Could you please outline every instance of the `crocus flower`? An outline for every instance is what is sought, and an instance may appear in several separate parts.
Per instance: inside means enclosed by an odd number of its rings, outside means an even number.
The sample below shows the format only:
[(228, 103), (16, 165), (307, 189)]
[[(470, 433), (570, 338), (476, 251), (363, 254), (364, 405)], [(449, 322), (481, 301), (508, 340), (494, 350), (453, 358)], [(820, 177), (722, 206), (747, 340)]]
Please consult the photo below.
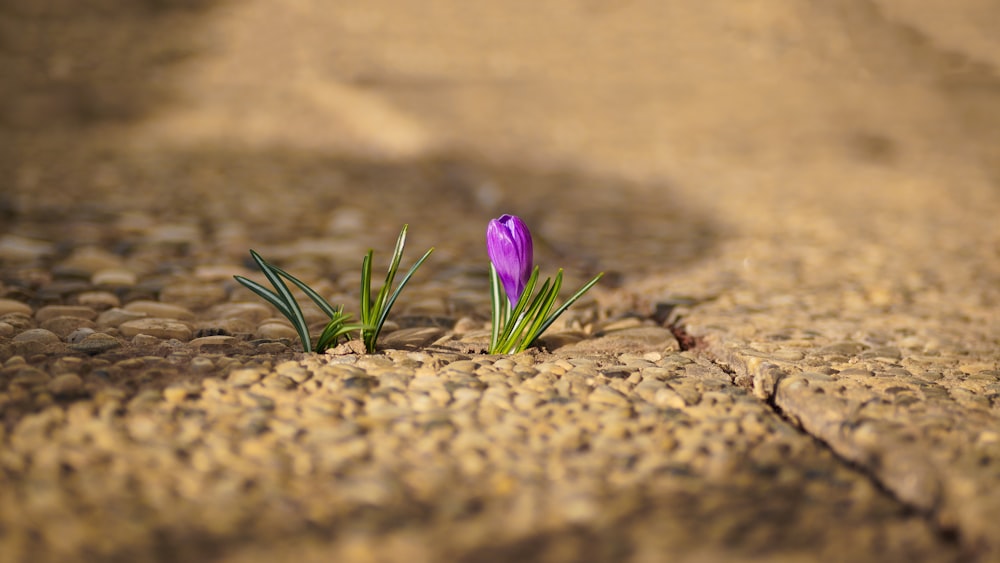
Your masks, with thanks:
[(532, 273), (533, 263), (533, 248), (531, 235), (525, 223), (517, 216), (505, 214), (489, 222), (486, 234), (487, 252), (512, 307), (516, 305)]

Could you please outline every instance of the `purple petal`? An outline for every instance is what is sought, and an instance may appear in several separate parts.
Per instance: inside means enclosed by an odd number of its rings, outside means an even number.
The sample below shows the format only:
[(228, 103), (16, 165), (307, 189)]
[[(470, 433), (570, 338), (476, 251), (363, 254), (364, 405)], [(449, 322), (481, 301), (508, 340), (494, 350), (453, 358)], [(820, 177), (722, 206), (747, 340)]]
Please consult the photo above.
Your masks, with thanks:
[(512, 306), (516, 304), (531, 275), (533, 264), (533, 247), (530, 233), (525, 223), (518, 217), (506, 214), (489, 222), (486, 239), (488, 255), (496, 270), (505, 292)]

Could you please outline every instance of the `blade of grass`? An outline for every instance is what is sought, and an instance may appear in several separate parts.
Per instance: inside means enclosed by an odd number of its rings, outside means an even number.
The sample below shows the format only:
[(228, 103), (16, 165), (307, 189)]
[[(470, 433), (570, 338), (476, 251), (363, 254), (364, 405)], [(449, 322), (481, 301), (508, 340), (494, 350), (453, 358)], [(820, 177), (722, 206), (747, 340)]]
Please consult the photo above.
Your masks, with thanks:
[(547, 279), (543, 284), (538, 293), (532, 298), (530, 303), (525, 312), (516, 319), (509, 338), (504, 343), (503, 349), (505, 353), (509, 353), (515, 350), (518, 346), (518, 342), (522, 340), (524, 336), (526, 328), (530, 326), (535, 318), (539, 313), (541, 307), (549, 297), (551, 280)]
[(344, 336), (353, 331), (363, 329), (365, 325), (357, 324), (345, 324), (350, 319), (350, 315), (342, 315), (342, 309), (331, 319), (318, 339), (315, 352), (322, 353), (333, 344), (337, 342), (341, 336)]
[(562, 285), (563, 273), (561, 268), (557, 273), (551, 288), (546, 296), (544, 301), (538, 309), (531, 314), (529, 318), (533, 319), (532, 324), (528, 328), (523, 339), (515, 350), (517, 352), (522, 352), (532, 345), (541, 333), (540, 328), (549, 312), (552, 308), (557, 298)]
[(370, 284), (371, 280), (373, 251), (369, 250), (362, 263), (361, 290), (360, 306), (361, 310), (361, 319), (364, 324), (370, 324), (371, 318), (371, 309), (372, 305)]
[(401, 261), (405, 246), (406, 233), (408, 229), (408, 225), (404, 224), (397, 239), (396, 243), (388, 269), (384, 283), (380, 290), (373, 307), (375, 314), (381, 316), (393, 281)]
[(323, 353), (329, 346), (331, 342), (335, 342), (337, 338), (337, 333), (343, 324), (343, 321), (337, 316), (333, 316), (324, 328), (317, 340), (315, 348), (315, 353)]
[(515, 307), (508, 317), (505, 327), (500, 339), (501, 343), (508, 343), (512, 330), (520, 321), (523, 311), (527, 306), (530, 299), (539, 275), (539, 267), (535, 266), (532, 274)]
[(380, 331), (390, 311), (402, 290), (416, 271), (431, 254), (434, 250), (433, 246), (409, 269), (392, 294), (384, 304), (379, 316), (375, 325), (376, 332)]
[(506, 323), (503, 306), (507, 301), (501, 289), (501, 285), (495, 268), (491, 261), (490, 266), (491, 323), (491, 337), (488, 352), (492, 354), (498, 353), (498, 348), (501, 325)]
[(603, 271), (586, 284), (572, 296), (559, 308), (547, 318), (540, 328), (538, 334), (542, 333), (570, 306), (599, 281), (604, 274)]
[(276, 273), (288, 280), (305, 293), (327, 316), (332, 317), (336, 314), (336, 310), (328, 301), (307, 285), (278, 267), (271, 266)]
[(269, 264), (258, 254), (254, 250), (250, 250), (252, 257), (261, 269), (268, 280), (274, 287), (277, 293), (286, 303), (291, 314), (290, 318), (300, 337), (304, 350), (307, 352), (311, 351), (311, 343), (307, 325), (301, 310), (288, 288), (279, 275), (274, 272)]
[(510, 321), (510, 304), (508, 299), (504, 298), (501, 304), (502, 312), (502, 318), (505, 319), (504, 326)]
[(287, 304), (281, 300), (279, 296), (265, 287), (243, 276), (235, 275), (234, 278), (240, 283), (256, 294), (270, 303), (274, 306), (291, 322), (293, 322), (293, 318)]

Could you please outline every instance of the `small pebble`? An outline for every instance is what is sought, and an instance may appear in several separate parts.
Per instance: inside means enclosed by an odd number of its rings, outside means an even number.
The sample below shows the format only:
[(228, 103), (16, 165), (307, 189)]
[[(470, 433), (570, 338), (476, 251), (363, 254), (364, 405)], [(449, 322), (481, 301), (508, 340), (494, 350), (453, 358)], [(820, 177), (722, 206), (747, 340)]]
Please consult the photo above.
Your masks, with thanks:
[(446, 332), (442, 329), (433, 327), (422, 327), (418, 328), (408, 328), (395, 331), (383, 336), (379, 341), (380, 348), (391, 349), (417, 349), (425, 346), (433, 342), (442, 336)]
[(6, 315), (12, 313), (17, 313), (30, 316), (32, 314), (32, 310), (30, 306), (22, 302), (10, 299), (0, 299), (0, 316)]
[(81, 280), (69, 279), (59, 279), (55, 280), (47, 281), (38, 289), (37, 297), (45, 301), (62, 300), (66, 298), (70, 295), (89, 287), (89, 284)]
[(296, 339), (298, 335), (294, 328), (287, 324), (279, 322), (270, 322), (259, 325), (254, 335), (256, 339), (265, 339), (272, 340), (287, 339), (291, 340)]
[(482, 330), (487, 327), (484, 321), (478, 321), (469, 317), (461, 317), (456, 323), (453, 330), (456, 334), (460, 335), (476, 331)]
[(27, 366), (18, 370), (10, 381), (10, 384), (31, 387), (47, 384), (51, 379), (48, 373), (35, 368)]
[(177, 305), (196, 310), (202, 310), (226, 299), (226, 291), (223, 285), (217, 283), (203, 282), (192, 282), (186, 281), (165, 286), (160, 293), (160, 298), (163, 302)]
[(172, 224), (161, 224), (154, 227), (147, 235), (147, 240), (153, 243), (162, 244), (182, 244), (195, 242), (202, 238), (200, 230), (196, 224), (184, 223), (174, 223)]
[(160, 343), (161, 339), (159, 337), (143, 333), (135, 335), (132, 339), (132, 344), (136, 346), (152, 346)]
[(70, 372), (77, 373), (82, 365), (84, 364), (84, 360), (81, 358), (73, 356), (64, 356), (55, 361), (52, 366), (52, 371), (55, 373), (68, 373)]
[(92, 329), (96, 328), (96, 324), (92, 321), (78, 317), (63, 316), (49, 319), (41, 323), (41, 328), (48, 330), (62, 338), (66, 338), (72, 333), (82, 328)]
[(40, 328), (35, 329), (28, 329), (13, 337), (12, 342), (16, 344), (21, 343), (36, 343), (47, 344), (60, 342), (60, 338), (55, 334), (48, 330)]
[(295, 382), (287, 376), (272, 374), (263, 379), (263, 385), (266, 389), (279, 390), (279, 391), (291, 389), (295, 387)]
[(599, 404), (621, 407), (626, 407), (630, 405), (628, 398), (620, 392), (613, 389), (605, 385), (600, 385), (589, 395), (589, 402)]
[(14, 328), (14, 332), (17, 333), (32, 328), (37, 328), (32, 318), (28, 315), (20, 313), (10, 313), (0, 317), (0, 322), (4, 322), (10, 325)]
[(137, 284), (137, 275), (133, 272), (120, 268), (109, 268), (100, 270), (94, 273), (91, 278), (91, 283), (96, 286), (125, 287), (131, 287)]
[(685, 400), (675, 390), (668, 388), (662, 388), (654, 393), (653, 402), (656, 406), (670, 408), (681, 409), (685, 408), (686, 404)]
[(208, 264), (197, 266), (194, 270), (193, 274), (195, 278), (205, 281), (231, 281), (234, 273), (239, 271), (241, 267), (234, 264)]
[(163, 390), (163, 398), (169, 403), (175, 404), (180, 403), (189, 397), (195, 397), (200, 393), (201, 389), (200, 385), (192, 383), (177, 383), (169, 386)]
[(72, 396), (80, 394), (83, 390), (83, 382), (79, 375), (72, 373), (65, 373), (57, 376), (47, 383), (46, 388), (50, 392), (55, 396), (60, 397)]
[(241, 318), (222, 318), (213, 320), (209, 323), (203, 323), (205, 329), (221, 331), (215, 334), (228, 334), (232, 335), (241, 334), (253, 334), (257, 324)]
[(192, 370), (198, 373), (205, 373), (214, 370), (215, 366), (213, 360), (210, 358), (202, 356), (198, 356), (191, 359), (190, 366)]
[(5, 234), (0, 239), (0, 261), (9, 262), (29, 262), (53, 254), (55, 250), (53, 243), (46, 241), (29, 238), (11, 234)]
[(788, 361), (796, 361), (800, 360), (804, 357), (802, 353), (798, 351), (794, 350), (784, 349), (779, 349), (771, 353), (772, 357), (777, 360)]
[(188, 325), (169, 318), (144, 318), (125, 322), (118, 327), (122, 335), (129, 338), (142, 334), (162, 339), (176, 339), (182, 341), (190, 340), (192, 336), (192, 330)]
[(17, 366), (26, 365), (27, 363), (23, 356), (15, 355), (10, 357), (5, 361), (4, 366), (5, 368), (9, 368)]
[(120, 306), (120, 299), (113, 293), (105, 291), (86, 291), (77, 295), (76, 300), (79, 304), (88, 307), (97, 311), (103, 311)]
[(73, 331), (65, 337), (66, 341), (71, 344), (77, 344), (79, 343), (88, 336), (95, 333), (94, 329), (87, 327), (83, 327)]
[(41, 308), (34, 315), (37, 322), (42, 323), (46, 321), (60, 317), (69, 317), (80, 318), (88, 320), (94, 320), (98, 313), (89, 307), (81, 306), (49, 305)]
[(189, 346), (204, 351), (209, 351), (213, 349), (218, 349), (233, 345), (237, 339), (231, 336), (217, 335), (215, 336), (206, 336), (193, 339), (189, 342)]
[(260, 303), (226, 303), (212, 306), (206, 313), (209, 318), (216, 319), (231, 319), (236, 318), (245, 320), (254, 323), (258, 323), (273, 316), (274, 309)]
[(263, 377), (263, 372), (258, 369), (247, 368), (232, 371), (228, 376), (227, 381), (234, 386), (249, 386), (260, 381)]
[(257, 346), (257, 351), (261, 354), (279, 354), (288, 350), (288, 346), (281, 342), (263, 342)]
[(309, 379), (311, 376), (307, 369), (296, 361), (288, 361), (280, 363), (274, 368), (277, 374), (287, 377), (296, 383), (302, 383)]
[(76, 271), (91, 275), (98, 271), (108, 269), (121, 268), (122, 262), (122, 258), (104, 249), (93, 246), (84, 246), (75, 249), (72, 254), (59, 264), (60, 269), (68, 271)]
[(73, 350), (89, 354), (95, 355), (121, 346), (121, 342), (116, 338), (110, 335), (102, 333), (93, 333), (83, 337), (79, 342), (70, 344), (69, 348)]
[(195, 317), (190, 310), (181, 306), (153, 301), (143, 300), (139, 300), (127, 304), (124, 308), (127, 311), (134, 313), (143, 313), (150, 317), (162, 319), (191, 320)]
[(98, 326), (105, 327), (117, 327), (123, 323), (130, 321), (147, 317), (148, 315), (145, 313), (129, 311), (115, 307), (101, 313), (97, 320)]

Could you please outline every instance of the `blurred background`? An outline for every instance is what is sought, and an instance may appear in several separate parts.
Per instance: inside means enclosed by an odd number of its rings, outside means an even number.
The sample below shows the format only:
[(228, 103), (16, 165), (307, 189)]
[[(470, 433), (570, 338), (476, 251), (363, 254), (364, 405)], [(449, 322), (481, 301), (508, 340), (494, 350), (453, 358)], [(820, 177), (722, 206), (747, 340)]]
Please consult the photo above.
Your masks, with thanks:
[(926, 250), (928, 230), (964, 229), (961, 210), (995, 208), (1000, 161), (1000, 7), (994, 0), (877, 0), (818, 3), (806, 0), (761, 0), (750, 3), (568, 0), (471, 3), (451, 0), (338, 2), (310, 0), (3, 0), (0, 10), (0, 213), (9, 248), (29, 239), (60, 240), (56, 253), (81, 244), (105, 245), (123, 251), (130, 237), (156, 232), (203, 248), (193, 261), (243, 261), (247, 247), (263, 248), (279, 258), (295, 256), (324, 272), (355, 265), (367, 245), (387, 251), (404, 221), (417, 248), (435, 245), (450, 262), (484, 262), (483, 232), (488, 219), (506, 211), (526, 217), (540, 241), (541, 256), (587, 276), (597, 270), (657, 275), (713, 255), (727, 239), (821, 247), (845, 235), (897, 244), (900, 251)]

